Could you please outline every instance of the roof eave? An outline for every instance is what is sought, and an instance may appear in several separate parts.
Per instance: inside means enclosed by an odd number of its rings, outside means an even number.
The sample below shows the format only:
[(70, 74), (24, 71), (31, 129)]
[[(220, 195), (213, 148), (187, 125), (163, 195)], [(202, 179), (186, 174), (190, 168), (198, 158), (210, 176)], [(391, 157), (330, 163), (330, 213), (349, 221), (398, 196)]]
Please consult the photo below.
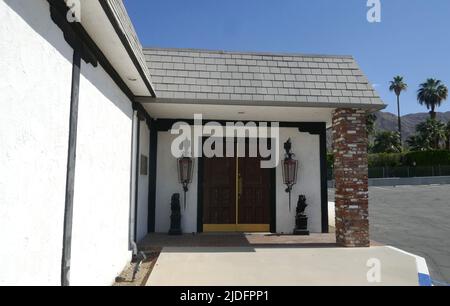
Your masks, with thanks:
[(155, 88), (152, 83), (150, 74), (143, 54), (143, 50), (138, 38), (137, 34), (126, 10), (121, 0), (99, 0), (101, 6), (115, 30), (117, 35), (127, 51), (140, 75), (140, 76), (147, 87), (152, 97), (156, 97)]
[(364, 109), (373, 112), (379, 111), (384, 109), (388, 106), (384, 104), (368, 104), (346, 103), (332, 103), (322, 102), (318, 103), (312, 102), (302, 102), (280, 101), (262, 101), (240, 100), (225, 100), (203, 99), (188, 99), (166, 98), (151, 98), (141, 96), (143, 97), (136, 97), (136, 101), (144, 104), (149, 103), (178, 104), (203, 105), (224, 105), (266, 107), (277, 107), (324, 108), (330, 109), (331, 108), (351, 108)]

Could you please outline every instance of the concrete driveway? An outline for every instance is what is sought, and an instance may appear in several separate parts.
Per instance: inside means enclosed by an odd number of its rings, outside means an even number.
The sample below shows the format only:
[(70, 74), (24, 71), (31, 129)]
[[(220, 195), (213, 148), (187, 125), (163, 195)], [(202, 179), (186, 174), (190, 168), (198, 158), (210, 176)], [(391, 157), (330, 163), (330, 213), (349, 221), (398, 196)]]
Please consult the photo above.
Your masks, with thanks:
[(280, 286), (323, 285), (406, 285), (417, 286), (419, 282), (416, 258), (412, 256), (388, 247), (376, 247), (356, 249), (334, 248), (279, 248), (181, 247), (165, 247), (162, 252), (150, 276), (147, 285), (152, 286)]
[[(426, 186), (370, 187), (370, 223), (371, 239), (387, 245), (392, 245), (425, 258), (429, 267), (432, 278), (441, 283), (450, 283), (450, 185), (430, 185)], [(330, 200), (334, 201), (334, 191), (330, 190)]]

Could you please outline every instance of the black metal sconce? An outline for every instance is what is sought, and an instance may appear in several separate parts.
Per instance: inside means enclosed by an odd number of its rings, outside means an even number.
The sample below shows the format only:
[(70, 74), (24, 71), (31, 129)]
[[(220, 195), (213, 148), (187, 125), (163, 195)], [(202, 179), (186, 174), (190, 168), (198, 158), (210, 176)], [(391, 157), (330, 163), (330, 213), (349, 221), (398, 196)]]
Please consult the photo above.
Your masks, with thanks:
[(289, 194), (289, 210), (291, 210), (291, 194), (293, 186), (297, 183), (298, 161), (294, 159), (295, 155), (291, 152), (292, 150), (292, 146), (291, 139), (288, 139), (286, 143), (284, 143), (284, 148), (286, 152), (285, 154), (285, 158), (283, 161), (282, 171), (284, 184), (287, 186), (286, 192), (290, 193)]
[(186, 194), (189, 189), (189, 184), (193, 183), (192, 182), (194, 163), (194, 159), (190, 157), (186, 156), (181, 156), (183, 157), (179, 158), (177, 162), (178, 172), (179, 183), (182, 184), (184, 193), (184, 209), (186, 209)]

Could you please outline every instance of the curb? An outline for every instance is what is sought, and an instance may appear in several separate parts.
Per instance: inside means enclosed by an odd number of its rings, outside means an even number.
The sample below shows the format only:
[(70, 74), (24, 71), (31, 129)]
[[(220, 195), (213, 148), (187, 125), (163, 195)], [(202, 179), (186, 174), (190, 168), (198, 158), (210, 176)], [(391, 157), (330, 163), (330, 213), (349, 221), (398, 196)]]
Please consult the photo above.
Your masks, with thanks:
[(432, 281), (427, 264), (425, 258), (418, 256), (413, 254), (391, 246), (386, 246), (389, 248), (405, 254), (414, 257), (416, 260), (416, 265), (418, 273), (418, 280), (419, 286), (424, 287), (429, 287), (433, 286)]

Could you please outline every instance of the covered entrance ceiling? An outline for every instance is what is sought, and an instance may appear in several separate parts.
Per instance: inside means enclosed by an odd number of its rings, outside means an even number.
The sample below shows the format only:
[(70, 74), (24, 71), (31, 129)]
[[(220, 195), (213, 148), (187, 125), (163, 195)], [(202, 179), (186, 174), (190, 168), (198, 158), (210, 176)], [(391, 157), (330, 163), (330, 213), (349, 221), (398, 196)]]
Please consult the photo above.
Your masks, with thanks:
[[(187, 104), (169, 103), (141, 103), (151, 116), (156, 119), (193, 119), (195, 114), (201, 114), (203, 119), (214, 120), (251, 121), (278, 122), (326, 122), (328, 128), (331, 126), (332, 112), (333, 108), (319, 108), (291, 106), (275, 106), (253, 105), (231, 105), (195, 104)], [(150, 100), (141, 100), (147, 102)]]

